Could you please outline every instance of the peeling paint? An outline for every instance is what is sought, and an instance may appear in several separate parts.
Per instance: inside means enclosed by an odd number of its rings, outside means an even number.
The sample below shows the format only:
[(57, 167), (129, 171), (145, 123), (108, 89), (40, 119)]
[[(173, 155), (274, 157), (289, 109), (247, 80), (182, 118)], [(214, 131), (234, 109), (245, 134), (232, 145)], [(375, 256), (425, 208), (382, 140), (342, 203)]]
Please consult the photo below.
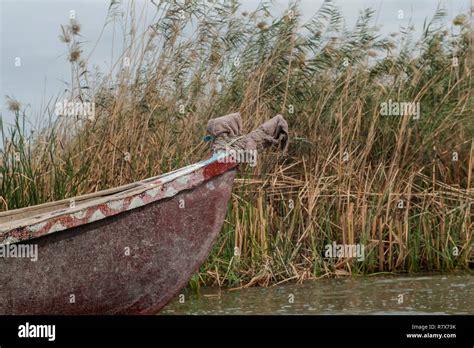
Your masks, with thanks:
[(91, 216), (89, 219), (89, 222), (93, 222), (105, 218), (105, 216), (100, 210), (96, 210)]
[(175, 195), (178, 191), (173, 187), (168, 187), (165, 194), (165, 197), (171, 197)]
[[(197, 175), (192, 174), (186, 190), (176, 182), (168, 182), (164, 190), (159, 193), (155, 201), (160, 200), (159, 204), (153, 204), (122, 214), (113, 212), (107, 204), (111, 200), (86, 208), (87, 218), (97, 218), (107, 215), (103, 220), (92, 222), (74, 219), (71, 211), (67, 215), (52, 217), (34, 241), (38, 246), (40, 262), (32, 262), (28, 259), (2, 259), (2, 281), (0, 285), (0, 315), (46, 315), (123, 314), (155, 314), (186, 285), (191, 277), (208, 256), (222, 227), (231, 193), (235, 170), (229, 171), (203, 181), (195, 181), (204, 174), (200, 171)], [(134, 197), (148, 203), (149, 196), (143, 191), (123, 198), (123, 211), (128, 208)], [(168, 187), (173, 187), (179, 193), (170, 199), (162, 199)], [(18, 239), (31, 237), (31, 233), (17, 230)], [(186, 209), (181, 209), (178, 203), (182, 200), (186, 202)], [(72, 293), (76, 301), (72, 306), (69, 301)], [(207, 185), (211, 180), (215, 189), (211, 191)], [(56, 233), (47, 233), (62, 228), (68, 230)], [(9, 236), (7, 241), (13, 241), (16, 236)], [(211, 168), (211, 172), (218, 173), (217, 168)], [(81, 223), (76, 227), (69, 227), (75, 223)], [(127, 256), (127, 247), (131, 252)]]
[(188, 183), (189, 179), (189, 175), (185, 175), (185, 176), (178, 178), (177, 181), (178, 183), (184, 185)]
[(127, 210), (135, 209), (135, 208), (143, 206), (145, 204), (141, 198), (140, 197), (137, 197), (133, 198), (128, 207)]
[(86, 211), (84, 210), (80, 211), (79, 211), (73, 214), (73, 217), (77, 219), (84, 219), (86, 216)]
[(160, 188), (153, 188), (155, 189), (148, 190), (147, 193), (149, 196), (153, 198), (157, 196), (156, 195), (160, 192)]
[(50, 228), (48, 233), (51, 233), (64, 230), (65, 228), (62, 224), (58, 223), (55, 224)]
[(116, 200), (108, 203), (107, 205), (110, 209), (117, 210), (121, 209), (123, 206), (123, 200)]
[(29, 230), (32, 232), (36, 232), (40, 230), (46, 226), (46, 222), (42, 222), (34, 225), (29, 226)]
[[(192, 189), (201, 183), (225, 172), (237, 166), (237, 163), (229, 163), (225, 161), (217, 161), (223, 154), (215, 154), (208, 159), (183, 168), (163, 176), (151, 183), (147, 180), (143, 180), (143, 191), (131, 191), (128, 196), (125, 194), (122, 199), (117, 199), (94, 205), (85, 206), (83, 210), (73, 213), (68, 209), (59, 209), (51, 212), (47, 215), (32, 216), (31, 219), (40, 219), (44, 221), (27, 225), (20, 225), (2, 230), (0, 233), (0, 245), (6, 243), (10, 237), (18, 241), (22, 241), (93, 222), (125, 212), (165, 198), (173, 197), (182, 191)], [(207, 190), (215, 190), (214, 184), (207, 184)], [(153, 187), (146, 190), (147, 185)]]

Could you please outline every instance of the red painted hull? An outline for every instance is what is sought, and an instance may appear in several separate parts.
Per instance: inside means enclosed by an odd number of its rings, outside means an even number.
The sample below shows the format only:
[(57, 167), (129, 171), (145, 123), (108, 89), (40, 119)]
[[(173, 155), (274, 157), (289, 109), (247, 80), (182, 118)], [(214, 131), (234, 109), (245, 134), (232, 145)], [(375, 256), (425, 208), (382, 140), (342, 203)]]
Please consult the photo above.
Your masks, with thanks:
[[(208, 255), (224, 221), (235, 174), (235, 165), (225, 167), (221, 165), (204, 167), (204, 179), (193, 187), (179, 191), (173, 196), (162, 199), (95, 221), (19, 242), (38, 244), (38, 260), (34, 262), (26, 258), (10, 258), (0, 259), (0, 314), (155, 314), (184, 287)], [(12, 234), (18, 232), (16, 236), (25, 231), (18, 228)]]

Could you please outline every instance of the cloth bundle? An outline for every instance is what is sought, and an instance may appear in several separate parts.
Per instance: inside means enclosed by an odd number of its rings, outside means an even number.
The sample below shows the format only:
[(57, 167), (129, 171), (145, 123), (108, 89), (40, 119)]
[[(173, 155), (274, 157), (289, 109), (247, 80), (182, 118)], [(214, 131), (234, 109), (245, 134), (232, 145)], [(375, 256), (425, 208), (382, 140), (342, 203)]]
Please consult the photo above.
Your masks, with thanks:
[(277, 146), (281, 149), (283, 153), (286, 153), (289, 141), (288, 124), (282, 115), (278, 115), (267, 121), (251, 132), (246, 135), (241, 135), (242, 123), (241, 117), (239, 113), (234, 113), (228, 115), (216, 118), (209, 121), (207, 125), (207, 132), (213, 139), (212, 149), (215, 151), (228, 149), (251, 150), (260, 150), (272, 146)]

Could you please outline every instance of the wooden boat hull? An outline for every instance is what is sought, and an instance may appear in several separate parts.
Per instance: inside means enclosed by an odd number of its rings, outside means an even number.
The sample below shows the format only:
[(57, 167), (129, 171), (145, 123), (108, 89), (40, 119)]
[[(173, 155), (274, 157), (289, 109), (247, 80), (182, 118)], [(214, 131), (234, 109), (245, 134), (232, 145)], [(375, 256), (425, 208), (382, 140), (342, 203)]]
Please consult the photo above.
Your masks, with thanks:
[(38, 245), (38, 260), (34, 262), (27, 258), (0, 258), (0, 314), (155, 314), (183, 288), (208, 255), (223, 224), (236, 170), (229, 167), (217, 175), (211, 175), (193, 188), (179, 192), (172, 197), (160, 200), (92, 222), (20, 242), (25, 243), (34, 243)]

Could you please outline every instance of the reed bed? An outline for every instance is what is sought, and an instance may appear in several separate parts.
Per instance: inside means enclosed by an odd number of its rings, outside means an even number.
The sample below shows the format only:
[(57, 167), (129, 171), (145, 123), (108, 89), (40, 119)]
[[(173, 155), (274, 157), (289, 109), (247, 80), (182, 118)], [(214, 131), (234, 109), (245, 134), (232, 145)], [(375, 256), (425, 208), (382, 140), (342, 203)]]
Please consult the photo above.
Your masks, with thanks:
[[(385, 38), (378, 33), (372, 9), (363, 10), (354, 28), (346, 28), (339, 10), (330, 2), (325, 2), (310, 21), (303, 24), (298, 6), (292, 3), (281, 17), (272, 15), (265, 1), (253, 12), (242, 11), (239, 2), (153, 2), (154, 24), (142, 29), (138, 7), (111, 1), (106, 25), (123, 21), (123, 51), (107, 75), (93, 75), (79, 39), (81, 27), (77, 20), (62, 26), (60, 32), (71, 63), (71, 83), (65, 99), (95, 103), (95, 117), (55, 117), (53, 105), (46, 108), (42, 127), (31, 133), (26, 125), (28, 118), (21, 103), (12, 98), (7, 101), (17, 120), (13, 127), (0, 126), (3, 146), (0, 152), (0, 210), (9, 210), (118, 186), (178, 168), (203, 158), (210, 150), (202, 139), (208, 119), (239, 110), (247, 132), (279, 112), (289, 121), (291, 140), (287, 156), (271, 151), (259, 155), (257, 167), (241, 166), (223, 229), (210, 256), (190, 284), (246, 287), (322, 277), (395, 272), (446, 271), (471, 268), (473, 264), (473, 201), (474, 131), (472, 89), (472, 31), (467, 14), (461, 14), (450, 24), (441, 8), (426, 22), (421, 37), (416, 39), (410, 26)], [(365, 245), (365, 259), (324, 257), (324, 247), (332, 243)], [(381, 104), (390, 101), (420, 103), (421, 116), (381, 116)]]

